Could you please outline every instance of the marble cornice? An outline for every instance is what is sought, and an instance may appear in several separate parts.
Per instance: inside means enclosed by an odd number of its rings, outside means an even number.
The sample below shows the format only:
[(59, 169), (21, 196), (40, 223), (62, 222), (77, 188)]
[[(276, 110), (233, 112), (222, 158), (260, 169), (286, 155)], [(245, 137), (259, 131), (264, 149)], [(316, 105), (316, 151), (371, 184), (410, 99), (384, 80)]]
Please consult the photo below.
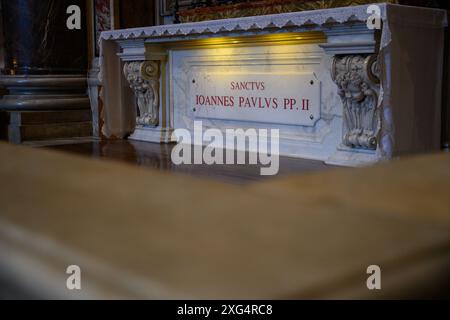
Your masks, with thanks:
[[(134, 39), (143, 38), (169, 38), (179, 36), (186, 36), (216, 34), (220, 34), (232, 32), (261, 31), (286, 28), (303, 28), (307, 29), (329, 25), (362, 22), (366, 21), (369, 15), (367, 12), (367, 5), (360, 5), (362, 6), (347, 7), (306, 11), (249, 17), (206, 21), (190, 23), (176, 24), (120, 30), (106, 31), (102, 33), (100, 38), (104, 40)], [(387, 6), (396, 6), (391, 4), (381, 3), (379, 6), (381, 10), (381, 19), (385, 19)]]
[[(314, 30), (334, 27), (340, 25), (359, 23), (365, 23), (370, 15), (367, 11), (368, 5), (354, 6), (286, 13), (207, 21), (165, 25), (149, 27), (105, 31), (101, 33), (100, 40), (158, 39), (162, 41), (176, 38), (218, 35), (226, 35), (230, 33), (242, 33), (275, 32), (285, 29), (290, 30), (295, 29)], [(388, 3), (378, 3), (383, 23), (398, 18), (388, 17), (390, 12), (400, 12), (403, 8), (407, 8), (408, 14), (412, 14), (420, 21), (416, 22), (417, 26), (426, 27), (447, 27), (446, 10), (407, 6)], [(440, 15), (435, 13), (441, 11)]]

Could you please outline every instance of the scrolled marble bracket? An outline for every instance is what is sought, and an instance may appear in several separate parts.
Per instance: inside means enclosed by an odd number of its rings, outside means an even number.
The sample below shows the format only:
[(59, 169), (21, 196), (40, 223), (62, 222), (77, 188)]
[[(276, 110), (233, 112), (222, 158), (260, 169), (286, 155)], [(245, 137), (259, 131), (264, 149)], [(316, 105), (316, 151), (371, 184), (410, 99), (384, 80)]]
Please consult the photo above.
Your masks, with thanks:
[(370, 150), (376, 150), (378, 145), (378, 139), (380, 123), (380, 113), (378, 107), (378, 98), (380, 90), (380, 72), (377, 60), (377, 55), (338, 55), (333, 57), (331, 71), (332, 78), (338, 87), (338, 93), (341, 98), (343, 105), (344, 131), (343, 138), (343, 144), (348, 147)]
[(160, 61), (148, 60), (146, 61), (133, 61), (125, 63), (123, 69), (124, 75), (135, 95), (137, 107), (139, 113), (136, 119), (136, 125), (142, 127), (157, 127), (159, 124), (159, 115), (160, 101), (159, 97), (160, 79)]

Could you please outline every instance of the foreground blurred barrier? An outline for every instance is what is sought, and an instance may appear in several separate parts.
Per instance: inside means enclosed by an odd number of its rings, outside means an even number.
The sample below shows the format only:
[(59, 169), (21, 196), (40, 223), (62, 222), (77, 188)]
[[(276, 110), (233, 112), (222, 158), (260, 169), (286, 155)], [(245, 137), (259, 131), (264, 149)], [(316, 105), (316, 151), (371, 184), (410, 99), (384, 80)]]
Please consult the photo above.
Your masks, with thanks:
[[(344, 170), (279, 179), (241, 187), (174, 174), (163, 173), (117, 163), (86, 159), (71, 155), (2, 144), (0, 150), (0, 297), (51, 298), (373, 298), (443, 297), (448, 293), (450, 257), (450, 211), (447, 200), (450, 193), (450, 156), (443, 154), (411, 158), (364, 169)], [(373, 264), (381, 267), (382, 290), (367, 290), (367, 268)], [(66, 269), (73, 264), (81, 269), (81, 290), (68, 291)]]

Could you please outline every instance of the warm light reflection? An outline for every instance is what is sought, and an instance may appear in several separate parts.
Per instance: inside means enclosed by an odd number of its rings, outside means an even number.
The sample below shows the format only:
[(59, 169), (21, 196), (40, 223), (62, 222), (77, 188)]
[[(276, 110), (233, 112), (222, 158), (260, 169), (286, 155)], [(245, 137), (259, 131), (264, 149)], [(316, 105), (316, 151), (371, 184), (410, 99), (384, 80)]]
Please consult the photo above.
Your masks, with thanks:
[(288, 33), (281, 33), (251, 36), (246, 36), (216, 37), (212, 37), (204, 39), (200, 39), (180, 41), (169, 41), (162, 44), (160, 42), (159, 46), (170, 46), (171, 48), (184, 47), (182, 48), (191, 47), (219, 47), (244, 46), (267, 45), (294, 44), (319, 43), (326, 42), (326, 37), (324, 33), (320, 32), (309, 32), (305, 33), (293, 32)]

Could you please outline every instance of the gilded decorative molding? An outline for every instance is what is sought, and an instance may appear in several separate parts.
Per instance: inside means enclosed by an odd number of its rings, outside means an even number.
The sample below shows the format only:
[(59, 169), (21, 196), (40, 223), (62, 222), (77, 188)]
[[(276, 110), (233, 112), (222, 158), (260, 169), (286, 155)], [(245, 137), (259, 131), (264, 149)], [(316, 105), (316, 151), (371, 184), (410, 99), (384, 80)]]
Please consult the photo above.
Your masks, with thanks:
[(151, 126), (156, 127), (159, 123), (159, 85), (160, 72), (159, 61), (139, 61), (137, 62), (126, 62), (123, 69), (124, 75), (135, 95), (139, 114), (138, 115), (136, 121), (136, 126)]
[(376, 55), (349, 55), (345, 56), (337, 56), (333, 57), (332, 72), (333, 81), (338, 85), (338, 93), (342, 100), (343, 105), (344, 127), (344, 133), (343, 144), (349, 147), (376, 150), (378, 143), (378, 135), (380, 119), (379, 109), (378, 111), (379, 81), (380, 72), (378, 66)]
[[(294, 12), (352, 6), (369, 4), (380, 2), (372, 0), (294, 0), (261, 0), (256, 1), (233, 4), (182, 10), (178, 14), (181, 22), (185, 23), (190, 22), (196, 22), (210, 20), (224, 19), (245, 17)], [(386, 3), (398, 3), (398, 0), (387, 0)]]

